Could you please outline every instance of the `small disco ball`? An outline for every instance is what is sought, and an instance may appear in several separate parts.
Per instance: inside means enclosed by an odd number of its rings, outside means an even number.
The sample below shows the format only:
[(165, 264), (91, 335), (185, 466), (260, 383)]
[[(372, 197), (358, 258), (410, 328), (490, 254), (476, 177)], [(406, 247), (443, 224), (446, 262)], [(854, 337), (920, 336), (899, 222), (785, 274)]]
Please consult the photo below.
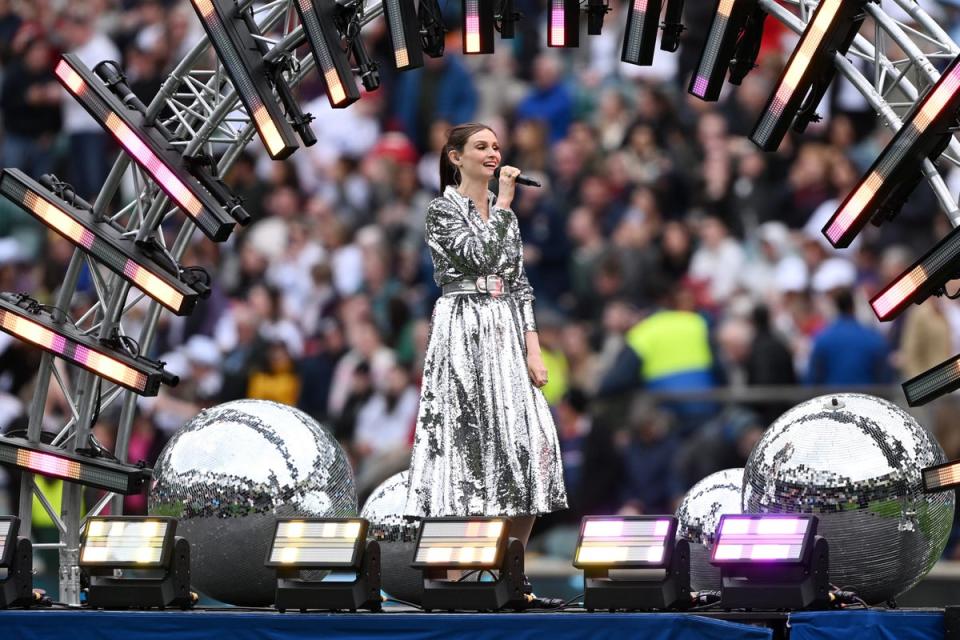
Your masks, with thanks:
[(368, 538), (378, 540), (381, 550), (382, 588), (387, 594), (396, 599), (417, 604), (422, 603), (423, 587), (422, 572), (409, 566), (412, 561), (421, 520), (405, 519), (403, 515), (407, 496), (409, 473), (404, 471), (390, 477), (374, 490), (363, 507), (359, 516), (369, 521)]
[(178, 517), (177, 534), (187, 539), (191, 546), (191, 584), (213, 599), (240, 606), (266, 606), (274, 602), (276, 571), (264, 566), (278, 517), (356, 517), (357, 499), (352, 470), (344, 452), (332, 435), (307, 414), (287, 405), (261, 400), (239, 400), (206, 409), (179, 430), (165, 447), (156, 464), (149, 499), (149, 514)]
[(688, 491), (677, 510), (676, 515), (678, 520), (677, 539), (684, 539), (690, 542), (690, 573), (691, 585), (694, 590), (719, 590), (721, 586), (720, 569), (710, 564), (710, 559), (717, 525), (722, 514), (741, 514), (741, 501), (744, 469), (740, 468), (733, 468), (716, 472), (701, 480)]
[(837, 394), (819, 397), (800, 404), (783, 414), (765, 433), (749, 457), (744, 473), (743, 503), (744, 513), (813, 513), (819, 518), (818, 534), (826, 538), (829, 546), (829, 576), (832, 584), (855, 591), (868, 603), (878, 603), (897, 597), (921, 580), (938, 560), (946, 544), (951, 528), (954, 510), (954, 492), (924, 494), (920, 469), (947, 461), (940, 445), (907, 412), (885, 400), (862, 394)]

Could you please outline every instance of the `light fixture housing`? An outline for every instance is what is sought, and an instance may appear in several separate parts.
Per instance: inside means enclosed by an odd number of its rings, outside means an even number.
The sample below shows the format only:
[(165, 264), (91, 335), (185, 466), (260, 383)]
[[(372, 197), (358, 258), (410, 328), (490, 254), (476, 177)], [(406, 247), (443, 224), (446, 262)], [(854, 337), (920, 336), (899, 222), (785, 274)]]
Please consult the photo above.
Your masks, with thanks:
[[(425, 610), (441, 609), (448, 610), (498, 610), (523, 599), (523, 568), (524, 552), (523, 545), (519, 540), (508, 537), (510, 523), (507, 518), (475, 517), (462, 518), (451, 517), (447, 518), (426, 518), (422, 520), (411, 566), (422, 571), (424, 578), (424, 590), (422, 604)], [(447, 579), (447, 569), (488, 570), (499, 570), (493, 582), (476, 582), (468, 580), (452, 581)]]
[(895, 279), (871, 299), (870, 303), (879, 320), (888, 321), (895, 318), (912, 303), (920, 303), (936, 291), (941, 290), (946, 282), (960, 276), (960, 229), (954, 229), (931, 250)]
[(50, 313), (29, 297), (21, 294), (0, 293), (0, 330), (87, 370), (111, 382), (144, 396), (157, 396), (161, 382), (173, 387), (179, 382), (179, 378), (165, 371), (161, 363), (139, 356), (135, 357), (108, 347), (100, 341), (81, 333), (69, 323), (56, 321)]
[(725, 514), (720, 517), (710, 562), (721, 569), (722, 584), (721, 605), (725, 608), (782, 609), (800, 609), (820, 607), (829, 603), (830, 585), (828, 574), (829, 558), (827, 540), (816, 535), (818, 518), (810, 514)]
[(548, 18), (547, 41), (549, 47), (574, 48), (579, 46), (580, 9), (579, 0), (548, 0)]
[(144, 489), (152, 476), (152, 469), (138, 465), (113, 461), (104, 458), (68, 452), (56, 447), (40, 443), (32, 443), (24, 439), (0, 435), (0, 463), (44, 476), (60, 479), (125, 495), (141, 493)]
[(304, 32), (321, 78), (324, 84), (331, 107), (340, 108), (348, 106), (360, 98), (360, 93), (347, 55), (340, 47), (340, 33), (337, 26), (337, 14), (339, 7), (335, 0), (295, 0), (294, 4), (300, 17)]
[(462, 6), (462, 20), (463, 54), (482, 54), (493, 53), (494, 49), (495, 11), (494, 0), (461, 0)]
[(32, 545), (29, 539), (18, 537), (19, 523), (19, 518), (12, 516), (0, 516), (0, 566), (2, 570), (0, 577), (0, 609), (28, 604), (33, 601), (32, 580)]
[(87, 592), (87, 605), (92, 608), (190, 607), (195, 600), (190, 591), (190, 559), (189, 544), (185, 539), (175, 536), (177, 520), (169, 517), (142, 516), (89, 517), (83, 530), (80, 545), (79, 567), (90, 575), (90, 585)]
[(74, 206), (56, 195), (18, 169), (0, 170), (0, 193), (64, 238), (177, 315), (189, 315), (200, 298), (209, 295), (209, 288), (191, 277), (192, 285), (181, 279), (187, 275), (183, 268), (171, 260), (169, 264), (158, 260), (110, 223), (97, 221), (91, 211)]
[[(368, 521), (360, 518), (280, 518), (277, 523), (265, 564), (277, 570), (276, 608), (282, 612), (289, 609), (355, 610), (359, 609), (380, 610), (381, 569), (379, 542), (366, 540)], [(309, 569), (342, 571), (349, 570), (353, 575), (352, 581), (326, 581), (303, 578), (301, 572)]]
[(642, 516), (590, 516), (583, 518), (573, 564), (584, 571), (584, 606), (589, 612), (598, 609), (652, 610), (685, 609), (692, 605), (690, 582), (690, 557), (688, 540), (676, 540), (678, 520), (673, 516), (646, 515)]
[(237, 3), (229, 0), (191, 0), (192, 5), (240, 99), (248, 113), (270, 157), (276, 160), (286, 158), (298, 148), (297, 138), (274, 93), (264, 61), (257, 44), (244, 19)]
[(856, 185), (824, 227), (823, 232), (832, 245), (839, 248), (846, 247), (871, 219), (879, 224), (883, 219), (874, 214), (889, 201), (905, 197), (903, 186), (908, 183), (911, 190), (919, 180), (920, 171), (919, 166), (925, 158), (935, 160), (943, 151), (950, 138), (960, 104), (960, 55), (947, 67), (938, 80), (916, 104), (900, 128), (868, 171), (865, 177)]
[(626, 27), (624, 33), (621, 55), (621, 61), (636, 65), (652, 65), (663, 0), (632, 0), (629, 4)]
[(223, 241), (228, 237), (237, 222), (186, 168), (184, 159), (154, 127), (145, 126), (143, 117), (137, 110), (129, 108), (113, 95), (98, 77), (88, 69), (75, 54), (64, 54), (53, 72), (67, 90), (143, 169), (182, 211), (191, 218), (202, 232), (213, 241)]
[[(757, 146), (766, 151), (776, 151), (795, 118), (800, 131), (806, 126), (808, 117), (813, 119), (815, 110), (834, 75), (833, 57), (837, 53), (845, 54), (856, 35), (865, 17), (864, 6), (868, 0), (822, 0), (815, 10), (776, 85), (750, 137)], [(797, 117), (802, 108), (806, 117)]]
[[(759, 21), (757, 28), (761, 36), (765, 14), (761, 9), (757, 15), (759, 5), (757, 0), (718, 0), (717, 10), (714, 15), (696, 68), (692, 75), (687, 92), (706, 101), (718, 101), (727, 74), (731, 67), (731, 63), (738, 51), (741, 39), (747, 37), (747, 28), (753, 13)], [(738, 85), (741, 78), (734, 78), (731, 74), (731, 81)], [(748, 56), (749, 52), (743, 51), (744, 56)]]
[(419, 26), (419, 20), (414, 0), (383, 0), (382, 5), (389, 38), (393, 54), (394, 65), (396, 69), (401, 71), (416, 68), (423, 67), (423, 52), (420, 41)]
[(924, 468), (921, 473), (923, 486), (925, 493), (931, 493), (952, 490), (960, 486), (960, 461), (955, 460), (946, 463)]
[(903, 383), (902, 388), (909, 406), (921, 406), (941, 396), (954, 391), (960, 388), (960, 355), (957, 355), (914, 377)]

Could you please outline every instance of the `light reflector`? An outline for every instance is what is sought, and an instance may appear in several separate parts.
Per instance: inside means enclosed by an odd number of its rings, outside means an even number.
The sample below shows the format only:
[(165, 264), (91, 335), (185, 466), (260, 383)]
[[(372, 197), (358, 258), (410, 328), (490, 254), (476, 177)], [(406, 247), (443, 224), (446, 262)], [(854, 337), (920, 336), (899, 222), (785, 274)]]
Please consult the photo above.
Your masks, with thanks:
[(870, 301), (879, 320), (885, 321), (895, 318), (911, 303), (920, 303), (929, 295), (943, 286), (948, 280), (956, 278), (960, 264), (960, 229), (954, 229), (929, 252), (900, 275)]
[(960, 354), (903, 383), (902, 387), (909, 406), (919, 406), (927, 403), (936, 398), (956, 390), (960, 387)]
[(579, 47), (579, 0), (549, 0), (548, 36), (548, 47)]
[(152, 127), (145, 127), (140, 113), (125, 106), (107, 88), (74, 54), (65, 54), (55, 67), (55, 75), (77, 100), (142, 168), (170, 198), (211, 240), (222, 241), (228, 237), (236, 223), (217, 201), (183, 166), (183, 158), (170, 148), (166, 140)]
[(331, 106), (335, 108), (347, 107), (361, 97), (351, 67), (349, 59), (340, 47), (340, 34), (336, 25), (335, 14), (339, 7), (334, 0), (296, 0), (295, 4), (314, 59), (326, 89)]
[(397, 71), (423, 67), (423, 55), (418, 27), (419, 23), (415, 5), (413, 0), (384, 0), (382, 5), (391, 45), (394, 53), (394, 64)]
[(277, 567), (318, 568), (357, 567), (366, 541), (367, 521), (363, 519), (279, 519), (268, 555), (266, 566)]
[(440, 567), (499, 568), (506, 545), (509, 523), (505, 518), (477, 518), (466, 519), (445, 518), (441, 519), (423, 519), (412, 565), (417, 568)]
[(18, 518), (11, 516), (0, 516), (0, 568), (5, 568), (9, 567), (11, 558), (15, 544), (17, 533), (19, 522)]
[(712, 551), (711, 562), (715, 564), (775, 561), (782, 563), (799, 563), (804, 560), (816, 531), (816, 521), (810, 515), (787, 515), (775, 514), (753, 515), (737, 515), (723, 514), (718, 525), (717, 540)]
[(629, 4), (627, 22), (623, 42), (621, 56), (621, 61), (637, 65), (651, 65), (653, 60), (657, 34), (662, 6), (662, 0), (632, 0)]
[(664, 516), (625, 516), (621, 517), (585, 517), (582, 522), (574, 563), (577, 568), (601, 566), (612, 568), (644, 568), (663, 567), (669, 563), (669, 553), (675, 539), (677, 524), (676, 518)]
[(924, 491), (928, 493), (951, 490), (960, 485), (960, 461), (952, 461), (950, 462), (922, 469), (922, 479)]
[(276, 159), (286, 158), (298, 148), (297, 139), (274, 94), (257, 45), (244, 20), (236, 3), (223, 0), (190, 0), (210, 40), (240, 99), (251, 118), (260, 137), (271, 158)]
[(718, 100), (731, 61), (737, 48), (739, 38), (751, 13), (757, 5), (756, 0), (719, 0), (699, 61), (691, 79), (688, 91), (693, 95), (707, 101), (714, 101)]
[(866, 0), (821, 0), (803, 33), (800, 41), (790, 58), (761, 116), (750, 137), (753, 142), (766, 151), (776, 150), (815, 83), (829, 82), (833, 72), (833, 55), (837, 52), (846, 53), (863, 20), (863, 6)]
[(91, 212), (71, 206), (18, 169), (4, 169), (0, 174), (0, 193), (82, 250), (178, 315), (187, 315), (192, 311), (201, 294), (158, 263), (110, 224), (96, 222)]
[(494, 5), (493, 0), (461, 0), (462, 8), (463, 54), (470, 54), (493, 53), (494, 47)]
[(893, 194), (905, 179), (919, 170), (918, 164), (925, 158), (935, 159), (942, 151), (944, 141), (949, 134), (948, 128), (953, 122), (960, 107), (960, 56), (952, 61), (940, 78), (911, 111), (903, 125), (897, 132), (868, 171), (866, 177), (851, 191), (822, 231), (834, 247), (847, 247), (855, 236), (860, 232), (880, 206)]
[(33, 472), (48, 477), (53, 477), (124, 494), (140, 493), (151, 476), (151, 469), (131, 464), (122, 464), (99, 458), (92, 458), (77, 454), (71, 454), (55, 447), (38, 443), (31, 443), (23, 439), (0, 436), (0, 463)]
[(157, 395), (161, 382), (174, 386), (179, 379), (165, 372), (160, 364), (142, 357), (133, 357), (115, 350), (109, 350), (97, 340), (82, 334), (67, 323), (56, 323), (48, 312), (39, 307), (32, 299), (18, 294), (0, 293), (0, 330), (73, 363), (99, 376), (144, 396)]
[(168, 517), (95, 517), (88, 520), (81, 539), (79, 566), (84, 567), (98, 566), (125, 567), (147, 569), (164, 567), (168, 564), (176, 527), (176, 520)]

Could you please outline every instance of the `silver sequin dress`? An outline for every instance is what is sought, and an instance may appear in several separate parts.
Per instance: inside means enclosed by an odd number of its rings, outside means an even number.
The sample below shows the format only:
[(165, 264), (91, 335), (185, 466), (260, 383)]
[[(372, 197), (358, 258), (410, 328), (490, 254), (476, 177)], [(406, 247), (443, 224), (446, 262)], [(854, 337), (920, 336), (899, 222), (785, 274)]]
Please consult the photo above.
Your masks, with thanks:
[(533, 385), (527, 370), (524, 331), (536, 329), (532, 308), (533, 294), (522, 265), (522, 246), (515, 214), (511, 210), (494, 208), (495, 195), (488, 191), (489, 217), (485, 223), (473, 203), (449, 185), (442, 196), (431, 201), (426, 216), (426, 241), (431, 251), (437, 285), (488, 274), (499, 274), (509, 285), (512, 293), (495, 298), (484, 294), (461, 294), (442, 296), (434, 307), (425, 363), (405, 514), (410, 516), (485, 515), (534, 515), (567, 508), (556, 428), (543, 393)]

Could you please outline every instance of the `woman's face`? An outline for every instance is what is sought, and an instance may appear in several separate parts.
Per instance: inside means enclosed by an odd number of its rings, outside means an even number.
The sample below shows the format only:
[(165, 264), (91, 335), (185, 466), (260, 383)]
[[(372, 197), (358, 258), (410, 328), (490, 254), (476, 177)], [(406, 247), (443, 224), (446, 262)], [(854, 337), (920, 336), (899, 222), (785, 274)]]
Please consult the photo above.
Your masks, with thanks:
[(492, 176), (495, 169), (499, 166), (501, 159), (500, 147), (495, 134), (490, 130), (484, 129), (475, 133), (468, 138), (461, 154), (455, 150), (450, 152), (450, 158), (454, 165), (459, 164), (461, 175), (465, 178), (486, 183)]

